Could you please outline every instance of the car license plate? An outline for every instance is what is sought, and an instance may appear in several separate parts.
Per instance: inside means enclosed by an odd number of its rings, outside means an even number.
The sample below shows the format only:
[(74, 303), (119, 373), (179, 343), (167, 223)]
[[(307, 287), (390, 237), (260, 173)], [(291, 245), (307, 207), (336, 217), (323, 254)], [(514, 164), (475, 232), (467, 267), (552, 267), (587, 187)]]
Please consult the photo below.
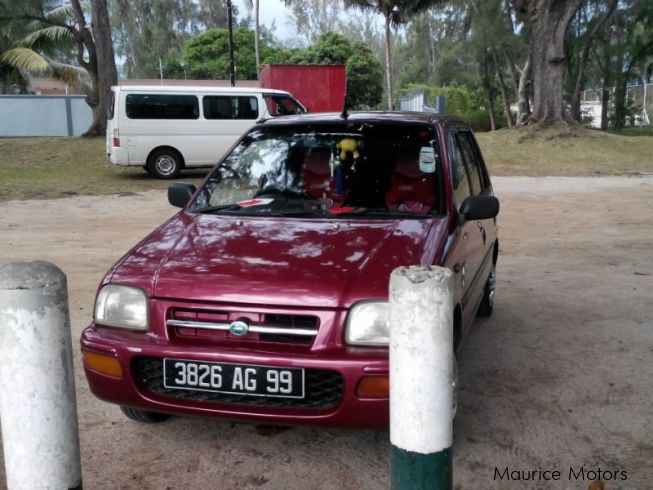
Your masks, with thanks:
[(281, 368), (277, 367), (196, 361), (173, 359), (164, 359), (164, 387), (170, 388), (267, 397), (304, 398), (304, 369), (298, 368)]

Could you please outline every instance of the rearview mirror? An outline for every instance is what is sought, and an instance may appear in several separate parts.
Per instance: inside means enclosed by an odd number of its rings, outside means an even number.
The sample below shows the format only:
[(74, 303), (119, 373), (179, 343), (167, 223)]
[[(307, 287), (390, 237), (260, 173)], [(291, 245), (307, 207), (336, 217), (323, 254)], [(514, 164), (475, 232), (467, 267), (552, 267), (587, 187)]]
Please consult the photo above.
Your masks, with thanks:
[(476, 196), (470, 196), (465, 199), (460, 207), (459, 213), (467, 220), (481, 220), (494, 218), (498, 215), (500, 207), (498, 199), (494, 196), (474, 195)]
[(194, 185), (185, 183), (172, 183), (168, 188), (168, 200), (170, 204), (176, 207), (183, 208), (187, 205), (193, 195), (196, 191), (196, 187)]

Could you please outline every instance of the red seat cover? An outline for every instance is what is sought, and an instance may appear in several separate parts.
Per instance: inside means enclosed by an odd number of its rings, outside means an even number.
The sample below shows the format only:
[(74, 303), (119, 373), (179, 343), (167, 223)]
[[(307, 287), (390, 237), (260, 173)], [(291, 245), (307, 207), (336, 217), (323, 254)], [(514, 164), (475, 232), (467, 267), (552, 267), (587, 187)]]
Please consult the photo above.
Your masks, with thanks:
[(418, 157), (402, 156), (397, 159), (390, 181), (390, 187), (386, 195), (386, 202), (389, 209), (394, 209), (419, 213), (426, 213), (437, 204), (436, 186), (435, 173), (427, 174), (422, 172), (418, 166)]

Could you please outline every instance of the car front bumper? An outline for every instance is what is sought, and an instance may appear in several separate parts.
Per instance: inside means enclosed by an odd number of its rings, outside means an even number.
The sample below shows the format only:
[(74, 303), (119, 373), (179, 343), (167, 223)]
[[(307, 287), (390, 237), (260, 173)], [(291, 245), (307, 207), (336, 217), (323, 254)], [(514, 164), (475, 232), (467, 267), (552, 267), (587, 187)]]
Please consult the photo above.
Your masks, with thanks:
[[(211, 345), (202, 346), (172, 345), (148, 334), (120, 331), (91, 325), (81, 335), (81, 350), (114, 357), (122, 368), (122, 377), (109, 376), (92, 369), (84, 362), (84, 369), (91, 391), (99, 398), (111, 403), (164, 413), (223, 417), (229, 419), (274, 424), (300, 424), (351, 427), (387, 427), (389, 422), (389, 398), (366, 398), (357, 396), (356, 391), (359, 382), (366, 377), (388, 377), (388, 357), (378, 350), (367, 355), (364, 349), (355, 349), (353, 354), (345, 348), (317, 353), (308, 351), (302, 354), (278, 352), (265, 348), (228, 348)], [(311, 389), (329, 392), (330, 400), (325, 407), (318, 403), (311, 405), (306, 401), (280, 403), (276, 398), (269, 403), (248, 396), (226, 397), (188, 393), (184, 390), (168, 390), (163, 387), (160, 367), (164, 358), (198, 361), (296, 368), (303, 368), (307, 374), (307, 379), (314, 378), (313, 385), (307, 380), (306, 397), (310, 396)], [(336, 377), (340, 380), (339, 386), (328, 386)], [(334, 400), (334, 389), (339, 390), (339, 396)]]

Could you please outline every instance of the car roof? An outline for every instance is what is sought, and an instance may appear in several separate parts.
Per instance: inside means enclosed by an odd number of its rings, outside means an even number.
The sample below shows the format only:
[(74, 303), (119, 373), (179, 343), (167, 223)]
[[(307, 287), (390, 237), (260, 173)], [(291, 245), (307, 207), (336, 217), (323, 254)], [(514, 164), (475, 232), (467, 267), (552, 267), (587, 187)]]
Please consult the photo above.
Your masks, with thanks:
[(418, 124), (426, 124), (445, 123), (449, 121), (462, 122), (466, 122), (461, 118), (456, 116), (419, 112), (395, 111), (352, 111), (344, 118), (341, 113), (313, 113), (297, 115), (280, 116), (259, 121), (262, 124), (268, 126), (296, 125), (319, 124), (341, 124), (345, 122), (375, 123)]
[(288, 95), (290, 92), (274, 89), (243, 87), (231, 87), (209, 86), (192, 86), (184, 85), (180, 86), (164, 85), (121, 85), (111, 87), (114, 91), (155, 92), (173, 92), (186, 93), (191, 92), (214, 93), (267, 93)]

